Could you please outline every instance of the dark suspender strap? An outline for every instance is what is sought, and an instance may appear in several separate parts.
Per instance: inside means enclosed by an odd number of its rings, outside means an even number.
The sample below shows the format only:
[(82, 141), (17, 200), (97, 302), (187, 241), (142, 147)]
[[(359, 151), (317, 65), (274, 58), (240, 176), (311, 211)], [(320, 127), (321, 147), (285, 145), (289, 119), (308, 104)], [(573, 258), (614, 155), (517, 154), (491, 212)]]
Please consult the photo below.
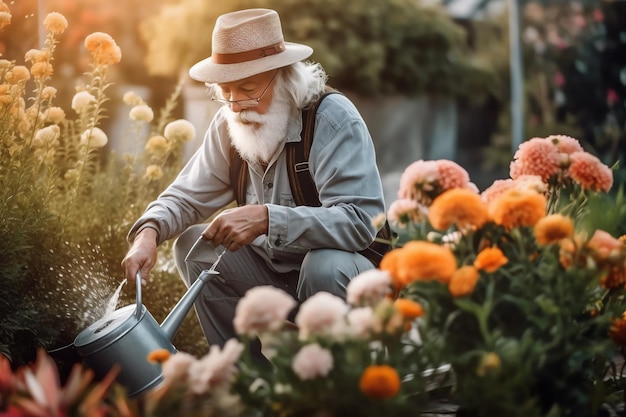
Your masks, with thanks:
[(336, 91), (328, 87), (318, 100), (315, 105), (303, 111), (302, 116), (303, 125), (301, 135), (301, 141), (288, 143), (286, 146), (287, 166), (292, 194), (296, 205), (303, 205), (315, 207), (321, 206), (318, 190), (309, 169), (309, 156), (313, 141), (316, 116), (318, 108), (324, 97)]
[(247, 174), (247, 162), (243, 160), (235, 148), (231, 146), (230, 151), (230, 163), (231, 163), (229, 172), (230, 176), (231, 184), (234, 194), (235, 200), (238, 206), (244, 205), (246, 201)]

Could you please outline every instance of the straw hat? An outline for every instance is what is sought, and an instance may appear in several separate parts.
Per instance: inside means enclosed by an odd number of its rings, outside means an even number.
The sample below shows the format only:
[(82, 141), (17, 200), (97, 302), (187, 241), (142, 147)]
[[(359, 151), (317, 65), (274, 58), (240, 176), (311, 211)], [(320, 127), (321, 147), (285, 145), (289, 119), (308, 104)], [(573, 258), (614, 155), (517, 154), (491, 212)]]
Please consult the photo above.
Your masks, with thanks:
[(310, 56), (313, 51), (309, 46), (284, 41), (280, 19), (276, 11), (267, 9), (250, 9), (225, 14), (219, 17), (216, 22), (212, 38), (212, 55), (192, 66), (189, 72), (191, 78), (207, 83), (224, 83), (243, 79), (264, 72), (296, 63)]

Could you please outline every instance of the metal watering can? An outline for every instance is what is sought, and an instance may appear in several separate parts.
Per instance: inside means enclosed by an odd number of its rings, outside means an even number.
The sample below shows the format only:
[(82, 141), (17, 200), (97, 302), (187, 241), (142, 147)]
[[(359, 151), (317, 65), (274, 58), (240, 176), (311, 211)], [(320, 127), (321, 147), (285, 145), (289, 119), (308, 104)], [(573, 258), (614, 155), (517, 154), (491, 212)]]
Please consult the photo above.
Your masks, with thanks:
[(147, 359), (149, 353), (157, 349), (166, 349), (175, 354), (176, 350), (172, 343), (173, 338), (206, 282), (218, 273), (213, 268), (202, 271), (160, 326), (142, 303), (141, 292), (141, 277), (138, 271), (136, 277), (136, 303), (118, 309), (95, 322), (81, 332), (74, 340), (74, 347), (83, 360), (94, 372), (97, 378), (103, 378), (115, 364), (120, 364), (120, 372), (117, 377), (117, 381), (127, 388), (129, 397), (136, 396), (157, 385), (162, 381), (161, 365), (149, 363)]

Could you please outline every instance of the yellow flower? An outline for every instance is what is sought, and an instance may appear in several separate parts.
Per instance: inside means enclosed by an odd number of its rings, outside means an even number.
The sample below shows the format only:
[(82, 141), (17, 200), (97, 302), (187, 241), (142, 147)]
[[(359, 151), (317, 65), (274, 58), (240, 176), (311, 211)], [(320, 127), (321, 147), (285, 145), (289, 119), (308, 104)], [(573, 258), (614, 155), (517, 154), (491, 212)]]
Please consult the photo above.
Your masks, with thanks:
[(0, 11), (0, 30), (9, 25), (11, 22), (12, 15), (7, 11)]
[(31, 49), (25, 53), (25, 61), (33, 63), (42, 62), (48, 62), (50, 57), (49, 51), (45, 50), (35, 49)]
[(501, 359), (496, 353), (492, 352), (487, 352), (482, 358), (479, 366), (476, 371), (477, 375), (484, 376), (491, 372), (496, 370), (500, 368), (501, 364)]
[(561, 239), (572, 237), (574, 232), (574, 226), (572, 220), (568, 217), (558, 214), (552, 214), (541, 219), (535, 224), (534, 229), (535, 238), (540, 245), (546, 245), (554, 243), (558, 243)]
[(502, 266), (508, 262), (508, 259), (500, 249), (496, 247), (492, 247), (483, 249), (477, 256), (474, 262), (473, 266), (479, 270), (483, 270), (488, 273), (494, 272)]
[(480, 196), (476, 193), (470, 190), (458, 188), (454, 188), (444, 192), (436, 197), (429, 209), (428, 218), (432, 226), (438, 230), (448, 230), (450, 226), (455, 225), (460, 229), (471, 228), (480, 228), (487, 220), (487, 208)]
[(123, 100), (124, 104), (131, 106), (137, 106), (135, 105), (145, 104), (143, 99), (136, 93), (133, 91), (127, 91), (123, 96)]
[(396, 396), (400, 390), (401, 383), (397, 371), (389, 365), (371, 365), (366, 368), (362, 374), (359, 383), (360, 390), (367, 396), (373, 399), (382, 400), (392, 398)]
[(479, 278), (479, 271), (473, 266), (463, 266), (454, 272), (448, 285), (449, 292), (454, 297), (462, 297), (472, 293)]
[(44, 114), (45, 121), (50, 123), (57, 124), (61, 123), (66, 117), (66, 115), (63, 109), (59, 107), (49, 107)]
[(146, 144), (145, 148), (148, 153), (154, 155), (161, 155), (167, 152), (169, 145), (168, 141), (164, 136), (156, 135), (149, 138)]
[(51, 63), (45, 62), (37, 62), (32, 65), (31, 69), (31, 73), (35, 79), (43, 80), (48, 78), (52, 76), (53, 72), (53, 67)]
[(546, 196), (531, 190), (509, 189), (499, 196), (492, 200), (488, 207), (488, 211), (490, 219), (509, 230), (518, 227), (523, 226), (532, 227), (542, 218), (546, 216)]
[(146, 171), (144, 177), (148, 179), (149, 180), (157, 180), (159, 179), (163, 176), (163, 172), (160, 166), (156, 165), (150, 165), (146, 167)]
[(25, 66), (15, 66), (12, 70), (8, 71), (5, 75), (6, 81), (12, 84), (17, 84), (21, 82), (26, 81), (30, 79), (30, 73)]
[(56, 95), (57, 91), (57, 89), (51, 86), (47, 86), (42, 89), (41, 94), (41, 98), (44, 100), (49, 100), (53, 99)]

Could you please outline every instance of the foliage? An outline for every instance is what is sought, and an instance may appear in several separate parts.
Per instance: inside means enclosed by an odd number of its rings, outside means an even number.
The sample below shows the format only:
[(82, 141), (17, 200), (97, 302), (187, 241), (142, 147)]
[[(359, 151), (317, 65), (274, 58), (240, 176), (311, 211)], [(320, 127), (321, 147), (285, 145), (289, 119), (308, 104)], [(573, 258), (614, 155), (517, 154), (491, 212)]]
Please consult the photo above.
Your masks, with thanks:
[[(57, 348), (71, 343), (78, 332), (102, 315), (114, 290), (119, 284), (120, 262), (127, 249), (125, 234), (144, 208), (173, 177), (181, 166), (183, 142), (194, 136), (193, 127), (184, 120), (172, 120), (172, 114), (180, 93), (180, 85), (172, 94), (156, 119), (152, 110), (137, 94), (129, 93), (123, 98), (130, 110), (128, 138), (135, 148), (131, 154), (119, 155), (109, 151), (108, 137), (100, 127), (107, 116), (108, 89), (112, 86), (107, 80), (108, 71), (121, 60), (121, 50), (108, 34), (97, 32), (86, 37), (84, 45), (90, 56), (90, 69), (78, 83), (68, 112), (55, 104), (57, 89), (51, 85), (57, 40), (69, 25), (63, 14), (52, 12), (45, 19), (46, 38), (42, 49), (30, 49), (24, 56), (25, 66), (6, 59), (0, 60), (0, 228), (3, 238), (0, 244), (0, 318), (0, 351), (11, 358), (15, 367), (33, 361), (38, 347)], [(168, 272), (167, 256), (163, 256), (160, 274), (165, 276), (161, 292), (170, 295), (184, 291), (183, 282)], [(10, 17), (9, 8), (2, 3), (3, 15)], [(196, 343), (195, 339), (187, 345), (191, 349)], [(156, 294), (155, 299), (170, 299)]]
[[(331, 76), (331, 84), (336, 88), (366, 95), (397, 94), (417, 95), (422, 94), (440, 94), (473, 98), (481, 97), (488, 88), (492, 74), (488, 61), (477, 62), (469, 59), (464, 30), (449, 18), (443, 9), (423, 6), (410, 0), (373, 2), (362, 0), (338, 2), (332, 0), (316, 1), (300, 1), (242, 0), (218, 6), (195, 0), (186, 0), (173, 5), (164, 6), (159, 13), (142, 24), (142, 34), (148, 45), (147, 67), (151, 73), (176, 77), (180, 71), (210, 55), (212, 27), (206, 22), (214, 22), (221, 13), (252, 7), (262, 7), (276, 9), (281, 17), (285, 38), (289, 41), (305, 43), (314, 49), (312, 59), (322, 64)], [(163, 24), (181, 29), (165, 32), (161, 30)], [(198, 40), (197, 33), (206, 34)]]

